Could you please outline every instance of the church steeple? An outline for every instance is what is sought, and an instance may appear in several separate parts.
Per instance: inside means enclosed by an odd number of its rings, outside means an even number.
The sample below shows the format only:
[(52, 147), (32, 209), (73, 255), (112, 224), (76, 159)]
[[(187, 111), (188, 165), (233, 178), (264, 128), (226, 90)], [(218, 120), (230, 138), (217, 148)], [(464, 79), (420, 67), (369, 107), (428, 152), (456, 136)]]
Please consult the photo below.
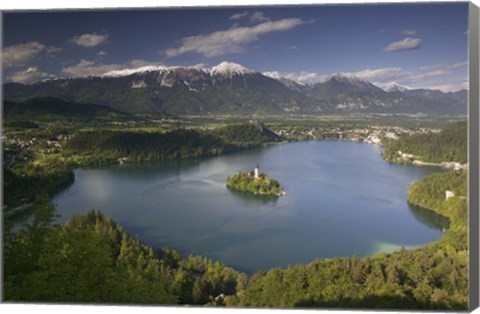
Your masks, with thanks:
[(257, 165), (255, 169), (254, 170), (254, 174), (255, 178), (257, 178), (258, 180), (259, 176), (259, 166), (257, 162)]

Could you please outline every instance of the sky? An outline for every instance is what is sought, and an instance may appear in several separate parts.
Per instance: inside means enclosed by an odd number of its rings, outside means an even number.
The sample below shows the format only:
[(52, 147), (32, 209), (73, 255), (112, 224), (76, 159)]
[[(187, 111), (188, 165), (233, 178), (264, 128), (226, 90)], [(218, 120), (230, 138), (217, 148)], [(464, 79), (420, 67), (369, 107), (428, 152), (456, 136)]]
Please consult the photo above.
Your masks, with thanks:
[(215, 8), (99, 11), (101, 10), (33, 12), (4, 12), (3, 23), (2, 67), (4, 81), (29, 82), (58, 76), (73, 77), (102, 74), (111, 71), (150, 65), (211, 67), (223, 61), (235, 62), (251, 69), (274, 76), (282, 76), (304, 84), (312, 84), (323, 80), (336, 73), (342, 73), (370, 81), (384, 88), (393, 82), (411, 88), (427, 88), (453, 91), (468, 87), (468, 3), (368, 4), (297, 6), (244, 6)]

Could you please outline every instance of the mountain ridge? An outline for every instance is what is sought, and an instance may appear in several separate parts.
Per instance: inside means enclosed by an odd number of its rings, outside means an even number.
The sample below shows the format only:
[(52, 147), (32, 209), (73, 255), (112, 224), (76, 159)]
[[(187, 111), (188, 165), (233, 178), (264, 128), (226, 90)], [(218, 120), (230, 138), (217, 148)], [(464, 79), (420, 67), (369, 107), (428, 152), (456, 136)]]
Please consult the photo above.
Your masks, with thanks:
[(465, 90), (445, 93), (438, 90), (414, 89), (405, 88), (397, 84), (396, 88), (383, 89), (368, 81), (349, 75), (337, 73), (325, 81), (310, 85), (304, 85), (283, 77), (277, 72), (262, 73), (232, 62), (224, 62), (209, 68), (197, 66), (180, 66), (168, 67), (159, 65), (111, 71), (102, 75), (73, 78), (54, 78), (25, 84), (19, 83), (4, 83), (4, 99), (14, 101), (24, 101), (31, 98), (51, 96), (60, 98), (70, 102), (99, 104), (129, 113), (146, 112), (176, 114), (213, 114), (217, 113), (248, 114), (329, 114), (355, 112), (450, 114), (467, 114), (467, 94)]

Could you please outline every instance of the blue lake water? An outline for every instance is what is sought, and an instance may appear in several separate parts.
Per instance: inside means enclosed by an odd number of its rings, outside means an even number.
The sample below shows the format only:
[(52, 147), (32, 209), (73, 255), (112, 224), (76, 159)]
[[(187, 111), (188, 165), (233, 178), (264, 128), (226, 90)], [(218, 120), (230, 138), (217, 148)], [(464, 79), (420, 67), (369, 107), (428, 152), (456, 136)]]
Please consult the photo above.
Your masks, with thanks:
[[(133, 235), (139, 236), (145, 243), (154, 247), (170, 246), (185, 255), (203, 255), (249, 273), (274, 267), (309, 262), (317, 258), (358, 255), (363, 256), (392, 251), (402, 246), (415, 247), (437, 240), (442, 234), (442, 225), (422, 213), (422, 209), (411, 208), (407, 203), (407, 191), (411, 183), (438, 170), (434, 168), (389, 164), (381, 159), (381, 147), (362, 143), (333, 141), (286, 143), (285, 144), (212, 158), (162, 163), (144, 163), (104, 166), (99, 168), (75, 170), (75, 183), (55, 197), (61, 223), (75, 214), (85, 213), (90, 209), (99, 210), (111, 217)], [(225, 187), (226, 178), (234, 173), (253, 169), (258, 162), (261, 171), (278, 180), (288, 195), (275, 199), (262, 198), (230, 191)]]

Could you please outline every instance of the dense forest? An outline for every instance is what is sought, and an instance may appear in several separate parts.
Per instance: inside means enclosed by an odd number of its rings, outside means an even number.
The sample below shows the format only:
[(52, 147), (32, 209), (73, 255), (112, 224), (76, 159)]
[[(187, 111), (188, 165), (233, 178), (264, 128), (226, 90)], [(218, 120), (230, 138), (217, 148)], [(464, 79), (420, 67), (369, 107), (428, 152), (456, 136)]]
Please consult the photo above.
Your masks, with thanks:
[(73, 153), (81, 154), (84, 160), (89, 158), (100, 161), (109, 161), (125, 157), (132, 161), (147, 160), (160, 160), (195, 157), (218, 155), (234, 148), (229, 145), (224, 143), (215, 137), (203, 134), (194, 130), (184, 130), (180, 129), (165, 133), (132, 132), (114, 131), (107, 131), (109, 130), (81, 132), (75, 135), (65, 148)]
[(26, 119), (38, 121), (56, 121), (60, 120), (71, 121), (88, 121), (94, 119), (100, 120), (119, 119), (126, 119), (132, 117), (125, 113), (106, 106), (93, 104), (79, 104), (68, 102), (58, 98), (52, 97), (40, 97), (34, 98), (21, 102), (4, 101), (4, 106), (3, 111), (4, 117), (8, 124), (16, 123), (20, 123)]
[(427, 133), (401, 136), (398, 140), (388, 141), (385, 145), (383, 155), (385, 159), (394, 162), (405, 162), (398, 152), (414, 155), (414, 159), (426, 162), (432, 162), (436, 163), (445, 162), (452, 162), (467, 163), (467, 144), (468, 126), (466, 121), (448, 125), (438, 133)]
[[(408, 198), (411, 203), (428, 207), (433, 211), (449, 218), (451, 223), (441, 240), (421, 248), (367, 257), (319, 259), (305, 265), (298, 265), (256, 273), (249, 278), (244, 274), (206, 258), (195, 256), (184, 258), (177, 252), (168, 248), (153, 250), (128, 234), (117, 224), (99, 212), (91, 211), (84, 215), (74, 217), (62, 226), (52, 225), (54, 218), (54, 206), (47, 200), (37, 204), (34, 221), (14, 234), (7, 225), (4, 236), (4, 297), (6, 301), (159, 304), (203, 304), (245, 307), (308, 307), (444, 309), (466, 310), (468, 305), (467, 262), (468, 257), (467, 234), (466, 172), (447, 172), (426, 177), (411, 187)], [(450, 189), (459, 194), (447, 200), (442, 193), (429, 194), (432, 189), (440, 191)]]
[(109, 130), (80, 132), (73, 137), (65, 148), (72, 154), (81, 154), (83, 163), (100, 163), (115, 160), (119, 158), (125, 158), (130, 161), (148, 160), (153, 161), (194, 157), (213, 156), (248, 148), (259, 146), (263, 144), (280, 140), (277, 136), (263, 125), (243, 124), (241, 125), (232, 125), (203, 132), (195, 130), (178, 129), (163, 133), (108, 131)]
[(45, 194), (51, 196), (60, 191), (67, 186), (74, 182), (74, 174), (69, 166), (61, 161), (47, 165), (32, 165), (23, 169), (14, 171), (3, 165), (3, 204), (10, 207), (19, 206), (28, 203), (35, 202), (39, 195)]
[(215, 136), (221, 138), (224, 142), (238, 144), (252, 144), (257, 145), (263, 143), (274, 142), (280, 139), (277, 135), (266, 127), (262, 122), (255, 121), (251, 123), (242, 124), (238, 125), (228, 125), (224, 127), (214, 129), (210, 132)]
[(142, 244), (139, 239), (131, 237), (117, 224), (99, 212), (89, 211), (86, 215), (73, 217), (62, 226), (52, 224), (55, 218), (54, 207), (48, 200), (36, 203), (35, 216), (32, 223), (13, 233), (7, 227), (4, 236), (4, 301), (20, 301), (86, 303), (146, 304), (216, 304), (214, 298), (222, 293), (232, 295), (245, 286), (247, 279), (246, 275), (209, 259), (198, 256), (182, 257), (177, 251), (166, 248), (159, 250), (154, 250)]

